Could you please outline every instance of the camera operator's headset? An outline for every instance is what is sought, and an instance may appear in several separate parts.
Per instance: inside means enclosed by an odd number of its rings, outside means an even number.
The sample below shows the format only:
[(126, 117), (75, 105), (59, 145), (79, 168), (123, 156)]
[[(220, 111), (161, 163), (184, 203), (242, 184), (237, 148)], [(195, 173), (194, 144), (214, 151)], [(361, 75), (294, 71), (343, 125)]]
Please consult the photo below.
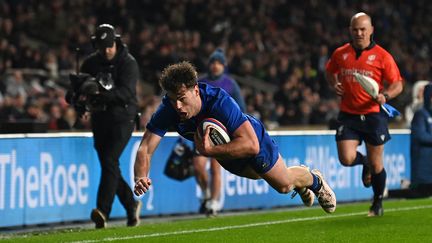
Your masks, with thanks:
[[(100, 24), (96, 29), (95, 33), (96, 33), (98, 29), (103, 28), (107, 28), (111, 30), (114, 34), (115, 37), (114, 40), (116, 42), (120, 41), (121, 43), (121, 37), (118, 33), (117, 35), (113, 26), (109, 24)], [(97, 46), (96, 34), (95, 34), (91, 36), (91, 42), (92, 46), (94, 49), (98, 49)]]

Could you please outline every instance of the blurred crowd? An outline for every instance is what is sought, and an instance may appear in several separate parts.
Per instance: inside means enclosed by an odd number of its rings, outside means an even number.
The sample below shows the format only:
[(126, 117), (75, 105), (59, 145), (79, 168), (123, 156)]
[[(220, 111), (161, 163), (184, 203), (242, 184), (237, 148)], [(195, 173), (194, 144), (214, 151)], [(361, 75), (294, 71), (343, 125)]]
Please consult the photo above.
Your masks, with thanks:
[[(224, 48), (228, 63), (228, 72), (242, 79), (240, 85), (247, 104), (247, 112), (259, 117), (271, 128), (294, 125), (329, 124), (338, 114), (338, 100), (324, 79), (325, 64), (334, 49), (349, 40), (348, 26), (350, 17), (356, 12), (364, 11), (371, 15), (375, 29), (374, 39), (394, 56), (406, 83), (404, 94), (394, 101), (394, 105), (402, 111), (411, 102), (411, 86), (418, 80), (430, 80), (430, 67), (431, 41), (429, 27), (432, 23), (432, 3), (426, 0), (408, 1), (399, 0), (395, 1), (380, 0), (360, 1), (336, 0), (323, 1), (315, 0), (178, 0), (157, 1), (145, 0), (114, 0), (102, 1), (80, 0), (72, 1), (0, 0), (0, 122), (34, 121), (48, 123), (49, 130), (71, 130), (78, 119), (77, 129), (88, 129), (88, 123), (85, 117), (77, 118), (75, 112), (64, 100), (64, 95), (69, 83), (68, 74), (76, 71), (76, 56), (82, 59), (93, 51), (89, 37), (100, 23), (112, 23), (130, 49), (131, 54), (137, 59), (141, 74), (138, 91), (142, 116), (141, 125), (145, 125), (160, 100), (160, 90), (156, 82), (162, 70), (166, 65), (182, 60), (190, 60), (202, 74), (207, 72), (209, 55), (218, 47)], [(256, 89), (250, 80), (254, 79), (268, 86), (276, 87), (275, 91)]]

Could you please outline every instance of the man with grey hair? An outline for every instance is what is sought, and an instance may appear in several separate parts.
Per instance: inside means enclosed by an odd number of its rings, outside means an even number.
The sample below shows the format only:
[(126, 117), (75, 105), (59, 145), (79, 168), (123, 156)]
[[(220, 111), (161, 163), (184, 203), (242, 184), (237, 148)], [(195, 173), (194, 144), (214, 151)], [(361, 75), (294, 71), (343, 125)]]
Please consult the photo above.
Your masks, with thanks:
[[(403, 88), (402, 78), (393, 57), (383, 48), (375, 43), (372, 37), (374, 30), (370, 16), (365, 13), (361, 12), (354, 15), (351, 19), (349, 29), (352, 41), (336, 49), (328, 62), (326, 68), (326, 77), (330, 84), (341, 99), (336, 138), (339, 159), (342, 165), (347, 166), (363, 165), (362, 180), (365, 187), (372, 187), (374, 194), (373, 202), (367, 216), (383, 216), (382, 200), (386, 182), (386, 172), (383, 165), (383, 158), (384, 144), (391, 139), (388, 129), (388, 117), (380, 109), (381, 105), (400, 94)], [(379, 87), (379, 93), (374, 99), (364, 90), (354, 76), (355, 72), (365, 75), (375, 80)], [(356, 150), (363, 141), (366, 145), (366, 156)]]

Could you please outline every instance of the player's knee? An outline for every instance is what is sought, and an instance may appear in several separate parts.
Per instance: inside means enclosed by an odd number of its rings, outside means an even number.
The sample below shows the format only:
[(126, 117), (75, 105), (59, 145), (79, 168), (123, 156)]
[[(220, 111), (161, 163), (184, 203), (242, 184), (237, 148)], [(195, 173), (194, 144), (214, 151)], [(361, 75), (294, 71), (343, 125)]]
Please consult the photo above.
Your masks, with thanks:
[(341, 164), (341, 165), (346, 166), (351, 166), (355, 158), (356, 157), (352, 158), (347, 156), (339, 156), (339, 160)]
[(370, 168), (371, 168), (371, 172), (374, 174), (379, 174), (384, 168), (384, 167), (382, 163), (371, 163)]
[(347, 160), (340, 159), (340, 162), (342, 166), (350, 166), (351, 164), (351, 162)]

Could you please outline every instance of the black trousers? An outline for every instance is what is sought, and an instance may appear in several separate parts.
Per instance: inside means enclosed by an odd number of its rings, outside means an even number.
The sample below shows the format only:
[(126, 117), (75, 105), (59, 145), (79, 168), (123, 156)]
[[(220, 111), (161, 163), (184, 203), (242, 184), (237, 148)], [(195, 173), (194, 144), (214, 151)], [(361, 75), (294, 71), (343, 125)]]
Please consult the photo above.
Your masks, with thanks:
[(94, 146), (98, 155), (101, 168), (101, 174), (97, 197), (97, 208), (103, 212), (108, 218), (110, 214), (115, 195), (117, 195), (121, 204), (122, 204), (128, 214), (132, 213), (135, 202), (132, 191), (128, 184), (124, 179), (121, 174), (119, 163), (119, 159), (131, 136), (135, 125), (133, 118), (129, 119), (122, 118), (121, 120), (115, 119), (106, 114), (99, 114), (92, 119), (92, 127), (94, 138)]

